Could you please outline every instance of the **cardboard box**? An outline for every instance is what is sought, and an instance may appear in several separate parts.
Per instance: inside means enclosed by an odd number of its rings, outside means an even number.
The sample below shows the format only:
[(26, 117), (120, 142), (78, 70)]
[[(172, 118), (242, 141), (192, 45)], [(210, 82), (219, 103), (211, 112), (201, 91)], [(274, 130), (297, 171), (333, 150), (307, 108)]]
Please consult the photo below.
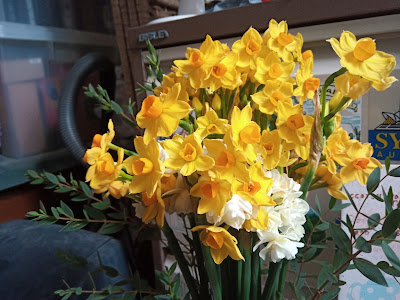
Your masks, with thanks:
[(3, 104), (5, 112), (2, 116), (3, 129), (2, 154), (8, 157), (18, 158), (39, 153), (46, 149), (46, 141), (45, 128), (39, 100), (37, 86), (36, 82), (25, 82), (21, 83), (13, 83), (5, 86), (5, 92)]
[(31, 59), (9, 60), (1, 61), (0, 66), (1, 76), (1, 80), (4, 84), (8, 84), (17, 82), (30, 81), (45, 78), (45, 72), (43, 62), (41, 58), (29, 58)]

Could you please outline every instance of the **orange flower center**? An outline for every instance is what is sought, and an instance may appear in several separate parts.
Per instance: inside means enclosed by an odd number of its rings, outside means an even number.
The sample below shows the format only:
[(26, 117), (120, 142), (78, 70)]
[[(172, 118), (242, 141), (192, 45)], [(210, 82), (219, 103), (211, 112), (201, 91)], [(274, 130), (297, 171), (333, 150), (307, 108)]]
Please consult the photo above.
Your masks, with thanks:
[(170, 89), (169, 87), (164, 87), (162, 92), (165, 94), (169, 94), (168, 93)]
[(142, 106), (140, 113), (143, 117), (148, 118), (154, 119), (159, 117), (161, 114), (163, 110), (162, 104), (159, 98), (153, 95), (150, 95), (143, 101)]
[(101, 146), (101, 142), (102, 136), (103, 135), (97, 134), (93, 137), (92, 146), (91, 144), (92, 149), (94, 147), (99, 147)]
[(223, 245), (224, 239), (224, 237), (222, 233), (220, 232), (209, 232), (206, 240), (207, 245), (214, 249), (221, 249)]
[(115, 167), (113, 162), (109, 161), (102, 161), (97, 164), (97, 171), (104, 174), (109, 175), (113, 174), (115, 170)]
[(283, 32), (281, 32), (277, 38), (278, 43), (283, 47), (293, 42), (293, 36), (291, 34), (287, 34)]
[(354, 49), (353, 54), (356, 59), (360, 61), (364, 61), (368, 59), (373, 56), (376, 52), (376, 45), (374, 41), (372, 39), (368, 38), (369, 39), (358, 41)]
[(284, 99), (285, 98), (283, 94), (281, 92), (277, 91), (276, 91), (271, 94), (270, 99), (271, 103), (275, 106), (278, 106), (278, 101), (280, 101)]
[(214, 124), (209, 124), (206, 128), (206, 129), (209, 135), (210, 134), (215, 134), (219, 132), (218, 127)]
[(184, 160), (189, 162), (194, 160), (196, 157), (197, 153), (195, 148), (189, 143), (187, 143), (184, 147), (179, 153), (180, 155)]
[(304, 85), (306, 89), (306, 90), (310, 91), (314, 91), (318, 89), (320, 85), (320, 79), (311, 77), (312, 78), (308, 78), (305, 82)]
[(244, 143), (249, 144), (253, 144), (259, 142), (260, 138), (260, 133), (259, 128), (257, 125), (253, 124), (249, 125), (248, 125), (241, 130), (239, 134), (240, 138)]
[(273, 63), (268, 72), (269, 76), (274, 79), (279, 78), (284, 72), (280, 66), (280, 64), (278, 63)]
[(305, 51), (303, 54), (302, 52), (302, 57), (305, 62), (308, 58), (313, 58), (313, 54), (311, 50), (309, 50)]
[(172, 174), (164, 174), (162, 178), (161, 179), (161, 189), (162, 193), (164, 193), (173, 189), (176, 187), (176, 177)]
[(274, 143), (272, 141), (268, 141), (270, 142), (264, 143), (262, 145), (266, 151), (267, 153), (267, 155), (269, 155), (273, 153), (274, 149)]
[(293, 114), (295, 115), (291, 115), (286, 122), (286, 124), (290, 129), (295, 130), (302, 128), (304, 125), (305, 127), (305, 123), (301, 114)]
[(210, 199), (211, 199), (215, 198), (219, 191), (219, 187), (220, 188), (218, 183), (210, 181), (205, 182), (200, 189), (202, 195)]
[(218, 65), (213, 66), (212, 71), (213, 76), (219, 78), (223, 77), (227, 71), (227, 69), (225, 65), (221, 63), (216, 64)]
[(198, 50), (194, 50), (190, 55), (189, 59), (189, 63), (194, 67), (199, 67), (204, 64), (204, 59), (203, 54)]
[(260, 44), (253, 39), (250, 39), (247, 44), (246, 50), (247, 54), (252, 55), (253, 55), (261, 50), (261, 44)]
[(224, 150), (226, 151), (221, 152), (221, 153), (216, 160), (215, 163), (216, 166), (221, 167), (230, 168), (234, 166), (236, 162), (234, 155), (228, 151)]
[(140, 158), (136, 160), (135, 160), (132, 165), (132, 171), (134, 175), (142, 175), (150, 173), (153, 169), (153, 164), (149, 159), (145, 158)]
[(367, 158), (356, 158), (352, 163), (353, 167), (359, 170), (363, 170), (367, 168), (368, 165), (370, 160)]
[(147, 206), (147, 207), (156, 203), (157, 201), (157, 194), (155, 193), (151, 196), (153, 197), (149, 197), (147, 193), (142, 193), (142, 200), (145, 206)]
[(252, 196), (254, 196), (261, 188), (261, 186), (259, 182), (253, 181), (248, 184), (247, 183), (243, 184), (243, 191), (247, 193)]

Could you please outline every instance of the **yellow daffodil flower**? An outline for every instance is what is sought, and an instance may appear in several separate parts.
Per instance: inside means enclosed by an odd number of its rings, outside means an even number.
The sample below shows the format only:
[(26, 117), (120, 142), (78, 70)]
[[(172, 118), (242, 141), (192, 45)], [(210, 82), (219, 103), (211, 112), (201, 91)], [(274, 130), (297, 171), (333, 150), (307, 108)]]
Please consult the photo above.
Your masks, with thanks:
[(259, 149), (259, 151), (263, 159), (263, 165), (264, 169), (269, 170), (274, 169), (278, 164), (281, 158), (282, 154), (289, 156), (289, 152), (287, 151), (283, 154), (283, 149), (281, 137), (279, 135), (279, 131), (277, 130), (270, 131), (265, 129), (262, 133)]
[(256, 72), (254, 76), (257, 81), (262, 84), (266, 84), (270, 80), (278, 80), (284, 82), (295, 82), (290, 76), (293, 71), (295, 66), (295, 62), (281, 62), (281, 61), (277, 53), (271, 51), (264, 59), (259, 57), (256, 62), (257, 66)]
[(142, 193), (142, 201), (145, 207), (145, 209), (142, 218), (142, 222), (146, 223), (154, 219), (155, 218), (157, 224), (161, 227), (165, 226), (164, 225), (165, 215), (165, 205), (164, 201), (161, 196), (161, 191), (158, 187), (156, 191), (150, 198), (146, 192)]
[(300, 66), (296, 74), (297, 88), (293, 91), (293, 95), (299, 97), (299, 104), (303, 104), (306, 99), (313, 99), (315, 93), (318, 89), (320, 85), (320, 79), (314, 77), (312, 72), (313, 68), (313, 61), (312, 57), (309, 57), (304, 64), (300, 64)]
[(103, 135), (97, 134), (93, 137), (91, 148), (87, 150), (84, 156), (83, 161), (91, 165), (95, 164), (95, 163), (100, 156), (104, 154), (108, 151), (108, 143), (111, 143), (115, 135), (114, 127), (113, 123), (111, 119), (109, 119), (108, 126), (109, 131)]
[(122, 148), (118, 148), (118, 160), (116, 165), (113, 158), (110, 153), (106, 152), (99, 157), (97, 159), (93, 165), (88, 168), (86, 175), (86, 182), (90, 181), (90, 186), (95, 189), (97, 193), (101, 193), (106, 191), (109, 184), (113, 182), (119, 175), (122, 169), (122, 163), (124, 155), (124, 152)]
[(335, 87), (343, 96), (351, 98), (352, 100), (356, 100), (366, 93), (367, 93), (372, 84), (367, 80), (357, 75), (353, 75), (347, 72), (335, 78)]
[(347, 144), (350, 139), (349, 135), (347, 133), (344, 129), (340, 127), (333, 132), (328, 138), (326, 142), (326, 145), (322, 153), (326, 158), (326, 162), (328, 169), (331, 174), (336, 174), (336, 166), (335, 159), (336, 155), (341, 153), (345, 153)]
[(255, 70), (257, 67), (256, 61), (257, 57), (262, 56), (267, 52), (267, 48), (262, 46), (262, 38), (258, 31), (253, 28), (249, 28), (245, 33), (240, 40), (235, 41), (232, 47), (232, 51), (238, 54), (239, 58), (237, 64), (238, 68), (245, 69)]
[(193, 89), (190, 87), (189, 80), (185, 77), (183, 76), (179, 77), (174, 73), (172, 72), (167, 75), (163, 75), (163, 81), (161, 86), (157, 86), (154, 90), (154, 94), (159, 97), (160, 97), (162, 93), (167, 94), (176, 83), (180, 83), (181, 87), (180, 94), (179, 92), (178, 99), (185, 101), (189, 101), (189, 95), (192, 95), (193, 91), (192, 93), (188, 93), (188, 89), (191, 90)]
[(309, 146), (309, 141), (311, 132), (311, 128), (313, 123), (313, 118), (307, 115), (303, 115), (302, 110), (302, 105), (297, 105), (293, 106), (289, 104), (280, 102), (278, 104), (278, 116), (276, 124), (280, 136), (290, 144), (292, 144), (296, 152), (301, 158), (306, 159), (308, 158)]
[(238, 60), (238, 55), (233, 52), (229, 52), (223, 59), (214, 65), (212, 67), (211, 71), (211, 75), (202, 83), (201, 88), (208, 88), (212, 92), (220, 88), (221, 87), (234, 90), (233, 89), (242, 84), (239, 74), (236, 68), (236, 64)]
[(327, 184), (327, 190), (330, 195), (335, 198), (338, 199), (344, 200), (348, 200), (347, 196), (341, 189), (343, 185), (343, 182), (339, 175), (340, 174), (332, 174), (332, 173), (328, 171), (326, 166), (320, 165), (317, 169), (315, 176), (320, 177), (321, 181)]
[(136, 137), (134, 141), (136, 151), (139, 156), (131, 156), (126, 159), (123, 164), (129, 174), (134, 175), (130, 185), (130, 193), (137, 193), (145, 192), (149, 195), (153, 195), (164, 171), (164, 167), (162, 163), (159, 159), (159, 147), (157, 142), (153, 139), (146, 145), (143, 137)]
[[(215, 165), (213, 169), (219, 173), (221, 178), (226, 180), (230, 182), (235, 178), (243, 182), (249, 182), (249, 172), (244, 163), (246, 160), (246, 158), (242, 151), (233, 146), (232, 143), (228, 143), (224, 144), (221, 140), (213, 140), (205, 139), (203, 142), (208, 151), (208, 153), (215, 161)], [(227, 135), (225, 139), (229, 139)]]
[[(256, 217), (245, 221), (243, 225), (243, 227), (246, 231), (251, 232), (249, 231), (263, 230), (267, 228), (269, 223), (269, 219), (268, 212), (261, 207), (263, 206), (259, 206), (257, 212)], [(253, 208), (254, 210), (254, 205)]]
[(266, 114), (274, 114), (277, 110), (278, 102), (292, 103), (293, 89), (293, 84), (288, 82), (272, 81), (267, 81), (263, 90), (252, 95), (253, 101), (259, 105), (259, 110)]
[(174, 63), (177, 67), (176, 72), (177, 76), (188, 75), (190, 82), (191, 86), (196, 89), (202, 87), (204, 80), (208, 79), (211, 74), (213, 66), (215, 66), (225, 57), (226, 53), (226, 47), (218, 41), (213, 41), (211, 37), (208, 34), (205, 41), (202, 44), (199, 50), (198, 49), (190, 48), (186, 51), (186, 60), (175, 60)]
[(147, 144), (152, 139), (158, 136), (165, 137), (169, 136), (177, 129), (180, 119), (184, 118), (190, 111), (190, 105), (184, 101), (177, 99), (180, 93), (181, 87), (179, 83), (176, 83), (167, 94), (162, 93), (160, 97), (157, 97), (153, 95), (148, 96), (142, 103), (142, 107), (136, 118), (140, 128), (145, 128), (144, 141)]
[(250, 183), (245, 183), (234, 181), (232, 188), (233, 188), (233, 193), (238, 195), (244, 198), (248, 201), (253, 205), (260, 206), (272, 206), (277, 204), (272, 200), (272, 197), (266, 195), (272, 187), (273, 181), (271, 178), (266, 177), (264, 172), (259, 161), (253, 165), (249, 167), (250, 177)]
[(370, 38), (364, 38), (357, 40), (354, 34), (348, 31), (343, 31), (340, 37), (340, 41), (334, 38), (328, 40), (336, 53), (341, 59), (340, 61), (342, 66), (346, 68), (352, 74), (361, 76), (373, 82), (376, 82), (378, 86), (383, 81), (387, 83), (396, 80), (393, 78), (388, 78), (396, 63), (394, 56), (381, 51), (377, 51), (375, 42)]
[(293, 54), (296, 50), (299, 40), (302, 41), (302, 38), (300, 34), (296, 37), (288, 33), (288, 26), (286, 22), (282, 21), (278, 24), (276, 20), (272, 19), (269, 23), (269, 27), (266, 33), (264, 34), (263, 39), (267, 44), (270, 49), (276, 52), (283, 61), (293, 61)]
[(200, 138), (196, 134), (192, 134), (184, 138), (179, 135), (174, 135), (172, 139), (164, 141), (162, 145), (168, 154), (169, 158), (165, 160), (165, 166), (170, 169), (175, 170), (179, 170), (183, 176), (188, 176), (192, 174), (196, 171), (206, 171), (210, 169), (214, 166), (214, 160), (210, 157), (206, 155), (203, 155), (203, 151)]
[(231, 184), (227, 181), (222, 179), (217, 176), (212, 177), (207, 174), (203, 174), (200, 178), (198, 182), (191, 188), (190, 193), (192, 196), (200, 198), (197, 213), (202, 214), (213, 211), (216, 216), (221, 216), (226, 203), (231, 198), (232, 194), (231, 189)]
[(255, 146), (259, 143), (261, 135), (259, 125), (253, 121), (251, 121), (252, 117), (252, 110), (250, 106), (246, 106), (241, 110), (235, 105), (231, 117), (231, 129), (230, 134), (232, 134), (232, 139), (234, 144), (239, 147), (240, 150), (242, 150), (250, 161), (254, 161), (256, 157), (256, 153)]
[(340, 171), (341, 180), (345, 183), (347, 183), (355, 179), (357, 179), (362, 186), (366, 185), (367, 180), (369, 176), (376, 167), (382, 167), (379, 161), (375, 158), (371, 157), (373, 153), (373, 147), (368, 143), (362, 144), (357, 141), (353, 140), (349, 142), (349, 146), (346, 150), (346, 153), (337, 154), (334, 160), (344, 167)]
[(211, 109), (207, 111), (205, 115), (197, 119), (197, 123), (198, 127), (195, 133), (201, 138), (203, 138), (211, 134), (225, 134), (229, 126), (228, 124), (228, 120), (219, 118), (215, 111)]
[(106, 195), (105, 194), (106, 198), (110, 193), (114, 198), (119, 199), (123, 197), (128, 193), (130, 184), (129, 182), (119, 181), (114, 181), (108, 185), (108, 191)]
[(224, 228), (215, 226), (200, 225), (193, 228), (192, 231), (203, 230), (200, 234), (200, 239), (204, 245), (210, 247), (211, 256), (216, 264), (221, 264), (224, 259), (229, 255), (232, 259), (237, 260), (245, 260), (243, 256), (237, 246), (237, 239), (233, 236)]

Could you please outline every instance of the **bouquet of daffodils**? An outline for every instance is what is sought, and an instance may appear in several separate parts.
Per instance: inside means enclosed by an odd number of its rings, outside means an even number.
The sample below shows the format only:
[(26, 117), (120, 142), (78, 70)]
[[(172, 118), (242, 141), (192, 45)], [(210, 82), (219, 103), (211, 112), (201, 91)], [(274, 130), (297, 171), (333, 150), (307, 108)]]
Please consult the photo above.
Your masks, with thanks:
[[(351, 262), (368, 278), (381, 284), (386, 283), (381, 270), (396, 277), (400, 271), (397, 255), (384, 268), (357, 258), (359, 254), (379, 240), (391, 237), (398, 226), (398, 209), (393, 209), (366, 229), (378, 232), (370, 241), (355, 235), (355, 222), (346, 221), (350, 237), (336, 224), (324, 221), (322, 212), (311, 210), (307, 200), (308, 191), (323, 188), (331, 195), (330, 208), (337, 206), (336, 199), (353, 201), (342, 189), (342, 184), (355, 180), (367, 186), (371, 196), (379, 183), (381, 163), (372, 157), (372, 146), (350, 138), (346, 131), (340, 127), (340, 112), (372, 88), (380, 91), (388, 88), (397, 80), (389, 75), (395, 66), (394, 56), (377, 50), (375, 42), (370, 38), (357, 39), (351, 32), (344, 31), (338, 40), (333, 38), (328, 41), (339, 57), (342, 68), (327, 78), (319, 95), (320, 80), (313, 75), (313, 53), (309, 49), (304, 52), (302, 34), (290, 35), (286, 22), (271, 20), (268, 28), (262, 35), (252, 27), (230, 47), (208, 36), (198, 49), (187, 48), (185, 60), (176, 60), (170, 74), (164, 76), (159, 67), (159, 57), (149, 42), (149, 82), (141, 88), (149, 92), (135, 116), (130, 105), (128, 115), (99, 88), (88, 87), (87, 95), (97, 98), (107, 109), (107, 103), (131, 123), (144, 130), (144, 134), (133, 139), (134, 151), (112, 144), (115, 133), (113, 123), (109, 121), (107, 134), (96, 135), (84, 158), (89, 165), (86, 176), (92, 193), (84, 183), (75, 187), (74, 194), (81, 188), (94, 199), (96, 205), (124, 197), (135, 215), (146, 225), (159, 227), (163, 232), (189, 290), (186, 299), (283, 299), (284, 286), (290, 286), (298, 299), (313, 298), (333, 299), (339, 292), (338, 275), (349, 267)], [(336, 244), (340, 253), (340, 261), (326, 262), (317, 278), (317, 285), (305, 292), (306, 273), (302, 269), (303, 263), (314, 259), (321, 251), (334, 249)], [(165, 213), (178, 215), (188, 221), (190, 254), (186, 253), (165, 219)], [(159, 279), (169, 287), (162, 299), (180, 299), (179, 280), (169, 280), (172, 270), (167, 268), (167, 273), (157, 272)], [(70, 219), (68, 226), (78, 223), (80, 229), (95, 218), (91, 210), (84, 220)], [(303, 114), (303, 103), (313, 101), (314, 115)], [(289, 261), (296, 276), (290, 284), (285, 282)], [(337, 91), (328, 102), (326, 95), (327, 87), (334, 83)], [(396, 168), (388, 174), (399, 177), (400, 173)], [(36, 218), (56, 218), (48, 215), (35, 214)], [(125, 216), (120, 229), (131, 220)], [(105, 226), (117, 224), (104, 220)], [(104, 195), (97, 199), (91, 193)], [(377, 230), (380, 223), (386, 231)], [(30, 174), (37, 180), (42, 175)]]

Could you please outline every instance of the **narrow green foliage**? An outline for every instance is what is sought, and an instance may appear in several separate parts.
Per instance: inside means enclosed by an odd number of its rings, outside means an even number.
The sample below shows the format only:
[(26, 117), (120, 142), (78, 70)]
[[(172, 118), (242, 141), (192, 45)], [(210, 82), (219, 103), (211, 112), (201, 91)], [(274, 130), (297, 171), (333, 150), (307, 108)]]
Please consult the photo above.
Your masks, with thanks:
[(355, 259), (354, 262), (355, 267), (366, 277), (372, 281), (380, 285), (386, 286), (387, 287), (388, 285), (386, 281), (379, 268), (370, 262), (367, 261), (362, 259)]
[(395, 209), (397, 210), (394, 210), (388, 215), (383, 224), (382, 229), (382, 233), (383, 237), (388, 237), (393, 234), (400, 225), (400, 209)]

